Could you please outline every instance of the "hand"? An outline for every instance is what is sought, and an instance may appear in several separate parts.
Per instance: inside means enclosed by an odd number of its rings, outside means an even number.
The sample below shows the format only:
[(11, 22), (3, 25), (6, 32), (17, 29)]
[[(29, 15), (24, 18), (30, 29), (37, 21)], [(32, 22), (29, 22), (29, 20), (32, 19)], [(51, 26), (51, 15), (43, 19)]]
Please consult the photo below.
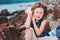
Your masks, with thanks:
[(35, 22), (35, 17), (33, 16), (31, 17), (33, 22)]
[(31, 8), (29, 7), (26, 11), (25, 9), (25, 13), (31, 16), (32, 14)]

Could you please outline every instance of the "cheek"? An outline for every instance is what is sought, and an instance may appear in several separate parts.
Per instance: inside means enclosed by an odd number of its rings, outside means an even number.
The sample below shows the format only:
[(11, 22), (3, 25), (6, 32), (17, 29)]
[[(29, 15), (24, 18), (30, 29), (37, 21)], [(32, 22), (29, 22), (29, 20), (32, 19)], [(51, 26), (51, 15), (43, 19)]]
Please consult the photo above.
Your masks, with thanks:
[(40, 20), (40, 16), (37, 15), (39, 14), (34, 14), (34, 16), (36, 20)]
[(39, 20), (42, 19), (43, 15), (44, 14), (35, 14), (34, 17)]
[(41, 19), (43, 16), (43, 14), (40, 14)]
[(34, 14), (35, 19), (38, 15), (37, 13), (34, 13)]

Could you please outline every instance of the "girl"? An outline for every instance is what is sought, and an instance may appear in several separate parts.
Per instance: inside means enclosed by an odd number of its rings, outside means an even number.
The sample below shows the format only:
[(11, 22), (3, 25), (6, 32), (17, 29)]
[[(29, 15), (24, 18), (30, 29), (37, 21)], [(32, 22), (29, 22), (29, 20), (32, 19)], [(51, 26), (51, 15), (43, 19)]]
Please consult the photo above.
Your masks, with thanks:
[[(28, 14), (28, 16), (25, 23), (26, 30), (25, 33), (25, 40), (49, 40), (49, 37), (48, 38), (43, 36), (49, 36), (48, 34), (49, 31), (45, 31), (44, 28), (45, 30), (45, 26), (47, 22), (47, 20), (45, 19), (47, 12), (47, 7), (42, 5), (41, 3), (37, 3), (34, 5), (33, 6), (31, 10), (27, 10), (24, 12)], [(55, 37), (51, 39), (53, 40), (55, 38), (55, 39), (56, 40), (58, 39), (56, 38)], [(52, 37), (50, 37), (50, 38), (51, 38)]]

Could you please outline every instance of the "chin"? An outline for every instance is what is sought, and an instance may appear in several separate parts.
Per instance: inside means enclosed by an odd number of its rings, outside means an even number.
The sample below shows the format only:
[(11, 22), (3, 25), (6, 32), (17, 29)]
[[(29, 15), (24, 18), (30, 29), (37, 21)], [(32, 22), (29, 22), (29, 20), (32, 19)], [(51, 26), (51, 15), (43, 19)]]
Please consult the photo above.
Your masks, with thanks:
[(40, 19), (39, 18), (35, 19), (39, 21)]

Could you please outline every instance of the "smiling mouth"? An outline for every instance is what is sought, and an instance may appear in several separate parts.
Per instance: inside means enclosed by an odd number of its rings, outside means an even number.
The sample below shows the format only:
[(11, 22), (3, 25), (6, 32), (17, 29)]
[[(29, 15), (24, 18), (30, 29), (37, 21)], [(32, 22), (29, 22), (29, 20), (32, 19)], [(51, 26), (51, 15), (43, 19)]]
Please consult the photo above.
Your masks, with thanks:
[(39, 18), (41, 17), (36, 17)]

